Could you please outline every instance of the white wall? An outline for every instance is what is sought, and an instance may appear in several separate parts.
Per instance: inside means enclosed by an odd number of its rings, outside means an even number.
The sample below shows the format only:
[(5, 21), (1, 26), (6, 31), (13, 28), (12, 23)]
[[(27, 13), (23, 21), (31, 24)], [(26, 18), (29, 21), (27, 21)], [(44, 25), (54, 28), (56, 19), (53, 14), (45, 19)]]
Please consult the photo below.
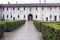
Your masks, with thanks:
[[(26, 7), (24, 11), (24, 7), (20, 7), (18, 11), (18, 7), (13, 8), (16, 10), (12, 10), (14, 9), (9, 7), (7, 12), (7, 7), (5, 7), (4, 10), (2, 8), (2, 15), (5, 15), (4, 19), (5, 17), (5, 20), (13, 20), (13, 18), (14, 16), (16, 20), (22, 20), (23, 19), (28, 20), (28, 15), (31, 14), (33, 15), (33, 20), (41, 20), (46, 21), (46, 17), (48, 17), (48, 21), (52, 20), (53, 21), (54, 21), (54, 17), (56, 14), (57, 18), (57, 22), (58, 21), (60, 20), (59, 18), (60, 12), (59, 7), (55, 8), (56, 7), (52, 7), (52, 10), (50, 10), (50, 6), (48, 9), (48, 7), (44, 7), (44, 10), (42, 10), (42, 7), (37, 7), (37, 9), (36, 11), (36, 7), (32, 7), (30, 12), (30, 7)], [(50, 20), (50, 15), (52, 15), (52, 18)], [(17, 15), (20, 15), (20, 18), (17, 17)], [(6, 17), (8, 14), (9, 17), (8, 18)], [(9, 16), (12, 15), (12, 18)], [(24, 17), (25, 14), (25, 19)], [(37, 19), (36, 17), (37, 14)]]

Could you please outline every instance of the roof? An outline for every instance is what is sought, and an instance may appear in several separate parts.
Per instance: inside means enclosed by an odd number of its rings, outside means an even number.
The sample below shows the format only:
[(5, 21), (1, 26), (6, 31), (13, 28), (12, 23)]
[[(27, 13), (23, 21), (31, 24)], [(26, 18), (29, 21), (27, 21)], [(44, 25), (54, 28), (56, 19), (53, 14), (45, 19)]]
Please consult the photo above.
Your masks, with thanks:
[(50, 7), (55, 6), (60, 6), (60, 3), (31, 3), (29, 4), (0, 4), (2, 7), (21, 7), (19, 6), (29, 7), (40, 6), (44, 6), (42, 7), (47, 6), (52, 6)]

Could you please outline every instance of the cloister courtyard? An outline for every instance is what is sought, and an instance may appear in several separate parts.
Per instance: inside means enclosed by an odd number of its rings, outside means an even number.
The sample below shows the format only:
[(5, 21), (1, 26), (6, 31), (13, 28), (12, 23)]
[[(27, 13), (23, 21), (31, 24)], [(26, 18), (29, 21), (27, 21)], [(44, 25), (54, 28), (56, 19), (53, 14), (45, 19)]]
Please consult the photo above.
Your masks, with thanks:
[(16, 4), (18, 3), (14, 4), (10, 4), (8, 1), (8, 4), (0, 4), (0, 40), (60, 40), (60, 3), (32, 3), (24, 4), (26, 3), (22, 4)]

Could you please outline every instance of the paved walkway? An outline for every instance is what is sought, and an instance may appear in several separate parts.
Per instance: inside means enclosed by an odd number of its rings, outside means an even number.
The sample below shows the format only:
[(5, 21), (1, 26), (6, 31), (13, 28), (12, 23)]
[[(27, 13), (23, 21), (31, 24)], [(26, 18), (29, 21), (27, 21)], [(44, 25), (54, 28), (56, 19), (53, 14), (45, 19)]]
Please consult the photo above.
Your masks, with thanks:
[(3, 38), (0, 40), (43, 40), (42, 35), (42, 34), (37, 31), (33, 24), (33, 22), (29, 21), (31, 22), (26, 22), (23, 26), (11, 32), (7, 32), (5, 33)]

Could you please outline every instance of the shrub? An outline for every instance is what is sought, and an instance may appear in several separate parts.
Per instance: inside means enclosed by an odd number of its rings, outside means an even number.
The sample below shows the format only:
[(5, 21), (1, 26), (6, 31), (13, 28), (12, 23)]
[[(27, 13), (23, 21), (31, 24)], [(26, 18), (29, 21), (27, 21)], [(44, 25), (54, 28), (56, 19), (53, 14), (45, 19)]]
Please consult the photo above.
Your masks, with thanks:
[[(45, 22), (37, 21), (33, 21), (34, 24), (38, 30), (41, 31), (45, 40), (60, 40), (60, 22)], [(40, 26), (39, 27), (39, 25), (40, 25)], [(39, 30), (39, 29), (40, 29), (41, 30)]]
[(33, 21), (33, 22), (35, 26), (38, 30), (39, 31), (41, 32), (41, 28), (40, 30), (41, 26), (39, 21)]
[(4, 22), (6, 23), (6, 30), (4, 30), (8, 32), (11, 31), (16, 28), (24, 24), (25, 22), (25, 20), (21, 20), (15, 21), (17, 20), (13, 21), (8, 21)]
[(4, 24), (6, 23), (1, 21), (0, 24), (0, 38), (3, 36), (5, 28), (6, 25)]
[(9, 21), (3, 22), (5, 21), (0, 21), (0, 39), (3, 35), (5, 30), (6, 31), (11, 31), (16, 28), (24, 24), (25, 22), (25, 20), (20, 20), (16, 21)]

